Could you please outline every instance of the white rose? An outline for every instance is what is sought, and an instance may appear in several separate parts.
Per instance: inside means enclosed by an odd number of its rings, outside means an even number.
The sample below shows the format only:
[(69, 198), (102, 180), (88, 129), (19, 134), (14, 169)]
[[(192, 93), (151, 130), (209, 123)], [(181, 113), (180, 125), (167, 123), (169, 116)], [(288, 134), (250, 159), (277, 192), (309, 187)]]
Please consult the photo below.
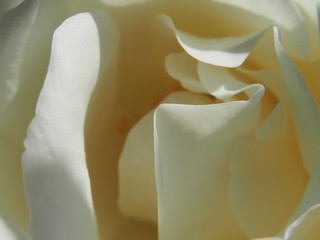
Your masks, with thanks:
[(0, 90), (1, 166), (0, 233), (1, 239), (32, 239), (36, 240), (77, 239), (162, 239), (316, 239), (320, 237), (320, 187), (320, 119), (318, 105), (320, 101), (318, 15), (317, 1), (259, 0), (172, 1), (71, 1), (28, 0), (17, 6), (20, 1), (5, 1), (1, 8), (0, 31), (1, 75)]

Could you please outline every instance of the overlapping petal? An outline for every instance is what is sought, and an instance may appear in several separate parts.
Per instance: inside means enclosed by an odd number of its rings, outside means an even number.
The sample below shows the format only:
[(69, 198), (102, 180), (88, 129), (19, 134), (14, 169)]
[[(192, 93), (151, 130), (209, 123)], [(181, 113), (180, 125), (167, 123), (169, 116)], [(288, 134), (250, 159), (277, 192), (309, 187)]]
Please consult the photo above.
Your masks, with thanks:
[(234, 215), (243, 230), (249, 238), (254, 238), (268, 236), (275, 236), (281, 230), (297, 207), (301, 199), (308, 180), (308, 175), (304, 169), (299, 152), (299, 146), (295, 137), (293, 124), (288, 117), (288, 113), (283, 104), (280, 102), (270, 115), (266, 122), (257, 129), (256, 134), (242, 138), (235, 142), (231, 157), (231, 168), (232, 176), (229, 188), (231, 202)]
[[(116, 40), (116, 28), (109, 16), (101, 12), (96, 14), (85, 13), (74, 16), (64, 22), (56, 31), (53, 38), (51, 58), (48, 71), (42, 91), (38, 100), (35, 117), (30, 125), (25, 143), (26, 150), (23, 156), (23, 172), (26, 195), (30, 211), (31, 231), (33, 239), (37, 240), (48, 239), (98, 239), (97, 227), (93, 210), (90, 182), (86, 166), (86, 160), (84, 148), (84, 125), (87, 108), (91, 95), (99, 76), (102, 56), (112, 54)], [(100, 41), (100, 36), (106, 36), (104, 44), (108, 45), (107, 52), (101, 52)]]
[(179, 42), (186, 52), (196, 59), (203, 62), (219, 66), (228, 67), (237, 67), (241, 65), (246, 59), (250, 53), (253, 48), (262, 37), (267, 29), (262, 30), (254, 33), (239, 37), (231, 37), (216, 39), (208, 39), (197, 37), (177, 29), (175, 27), (171, 19), (165, 16), (162, 16), (163, 20), (167, 22), (168, 26), (176, 33), (177, 38)]
[[(120, 181), (119, 188), (119, 202), (122, 213), (128, 216), (132, 217), (153, 223), (157, 223), (157, 200), (155, 180), (154, 147), (153, 134), (154, 110), (143, 117), (131, 130), (127, 137), (119, 162), (119, 177)], [(214, 99), (207, 95), (200, 95), (185, 91), (178, 91), (167, 96), (161, 103), (167, 103), (201, 105), (214, 103)]]
[[(0, 189), (1, 201), (1, 209), (11, 221), (21, 228), (27, 231), (28, 225), (27, 220), (28, 219), (22, 184), (21, 167), (20, 156), (23, 151), (23, 141), (28, 124), (32, 118), (37, 97), (47, 69), (47, 59), (53, 30), (60, 22), (66, 10), (60, 4), (56, 2), (49, 7), (40, 0), (31, 0), (25, 1), (17, 7), (12, 8), (22, 1), (7, 1), (1, 2), (1, 7), (12, 9), (1, 15), (0, 20), (0, 121), (1, 162), (0, 174), (3, 178), (2, 185)], [(44, 17), (46, 24), (43, 24)], [(9, 178), (11, 183), (7, 183)], [(8, 187), (11, 187), (9, 192)]]
[(320, 143), (320, 113), (316, 102), (312, 95), (304, 78), (300, 71), (287, 54), (282, 45), (279, 38), (280, 38), (279, 31), (275, 28), (275, 46), (281, 71), (283, 83), (287, 92), (286, 96), (283, 96), (287, 101), (291, 108), (293, 120), (295, 125), (301, 150), (302, 157), (306, 168), (310, 174), (315, 165), (317, 159), (320, 154), (319, 141)]
[(2, 217), (0, 217), (0, 238), (6, 240), (29, 240), (29, 238), (23, 233), (17, 229), (17, 227), (11, 224)]
[(306, 25), (303, 17), (300, 10), (293, 1), (287, 0), (278, 1), (276, 0), (264, 0), (257, 2), (250, 0), (214, 0), (214, 1), (225, 4), (235, 7), (238, 11), (243, 10), (247, 12), (247, 14), (252, 14), (256, 25), (261, 27), (266, 26), (277, 26), (280, 28), (283, 35), (283, 42), (286, 48), (290, 53), (299, 58), (306, 59), (310, 58), (311, 54), (309, 34), (308, 33), (308, 29)]
[(156, 178), (158, 197), (159, 231), (160, 239), (220, 239), (245, 238), (234, 219), (229, 203), (227, 189), (230, 178), (229, 165), (230, 150), (234, 141), (239, 137), (250, 133), (259, 120), (259, 106), (263, 91), (263, 86), (253, 86), (254, 92), (249, 100), (210, 105), (192, 106), (194, 105), (163, 104), (157, 110), (155, 116), (155, 131), (154, 135), (155, 141)]

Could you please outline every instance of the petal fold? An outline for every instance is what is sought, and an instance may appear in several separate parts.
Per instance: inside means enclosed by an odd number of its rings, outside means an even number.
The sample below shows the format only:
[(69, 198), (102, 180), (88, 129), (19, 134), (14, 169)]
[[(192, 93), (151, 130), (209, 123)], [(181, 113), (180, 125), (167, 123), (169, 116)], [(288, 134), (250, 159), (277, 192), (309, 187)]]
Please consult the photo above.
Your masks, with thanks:
[(7, 221), (2, 217), (0, 217), (0, 238), (4, 240), (29, 240), (29, 238), (23, 233), (19, 230), (18, 231), (17, 227)]
[(268, 29), (268, 28), (246, 35), (239, 37), (230, 37), (215, 39), (208, 39), (195, 36), (175, 28), (174, 24), (170, 18), (166, 16), (161, 16), (171, 29), (175, 32), (177, 39), (186, 52), (196, 59), (205, 63), (225, 67), (238, 67), (246, 60), (254, 46), (258, 43)]
[[(84, 13), (76, 15), (66, 20), (55, 32), (53, 39), (51, 57), (48, 71), (43, 88), (39, 97), (35, 116), (29, 127), (25, 144), (26, 149), (22, 157), (24, 182), (27, 200), (30, 211), (31, 232), (34, 240), (78, 239), (93, 240), (98, 239), (97, 227), (93, 210), (89, 176), (87, 171), (84, 147), (84, 126), (87, 108), (91, 95), (99, 76), (102, 55), (108, 55), (113, 52), (117, 35), (116, 28), (111, 18), (103, 12), (96, 13)], [(108, 36), (104, 44), (108, 45), (108, 52), (101, 52), (100, 34)]]
[(161, 240), (186, 239), (246, 239), (235, 221), (229, 202), (227, 187), (230, 179), (229, 164), (229, 154), (233, 141), (239, 137), (250, 133), (259, 120), (259, 104), (264, 91), (262, 86), (255, 86), (255, 92), (248, 101), (240, 101), (209, 105), (198, 105), (162, 104), (156, 111), (155, 116), (154, 131), (157, 193), (158, 194), (159, 234)]
[(278, 29), (274, 28), (275, 47), (282, 76), (282, 83), (285, 87), (287, 93), (283, 96), (286, 100), (290, 107), (292, 112), (292, 116), (296, 129), (297, 134), (299, 141), (302, 156), (306, 169), (311, 173), (314, 168), (317, 159), (320, 154), (319, 141), (320, 143), (320, 112), (316, 102), (312, 95), (304, 78), (300, 71), (287, 54), (280, 41), (280, 34)]

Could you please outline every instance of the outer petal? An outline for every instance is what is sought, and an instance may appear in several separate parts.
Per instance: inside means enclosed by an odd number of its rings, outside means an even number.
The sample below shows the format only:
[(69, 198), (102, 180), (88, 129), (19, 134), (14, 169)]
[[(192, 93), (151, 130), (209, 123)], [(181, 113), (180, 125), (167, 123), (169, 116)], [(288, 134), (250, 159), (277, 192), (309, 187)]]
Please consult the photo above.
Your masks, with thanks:
[(276, 235), (286, 223), (297, 206), (303, 194), (308, 179), (308, 175), (304, 170), (299, 153), (298, 146), (294, 133), (294, 128), (292, 123), (288, 118), (288, 113), (281, 102), (280, 102), (263, 125), (258, 128), (255, 135), (242, 138), (235, 142), (235, 146), (232, 152), (232, 160), (231, 164), (232, 178), (230, 186), (230, 196), (234, 214), (242, 229), (248, 237), (253, 238)]
[(0, 15), (13, 8), (17, 6), (22, 2), (24, 1), (22, 0), (4, 0), (1, 2), (0, 9)]
[(288, 50), (294, 55), (299, 58), (309, 58), (311, 53), (309, 46), (310, 42), (308, 38), (308, 33), (305, 21), (302, 16), (299, 10), (293, 1), (289, 0), (284, 0), (280, 1), (276, 0), (261, 0), (257, 2), (252, 0), (214, 0), (214, 1), (230, 5), (243, 10), (247, 12), (247, 14), (252, 14), (255, 18), (255, 22), (261, 26), (268, 26), (275, 25), (279, 27), (283, 33), (283, 41), (286, 48)]
[(28, 238), (14, 226), (4, 219), (5, 218), (0, 217), (0, 238), (4, 240), (27, 240), (30, 238)]
[[(155, 179), (154, 149), (153, 134), (154, 111), (151, 111), (140, 120), (131, 130), (126, 140), (119, 162), (120, 193), (119, 200), (120, 208), (125, 215), (139, 219), (155, 223), (157, 222), (157, 201)], [(207, 95), (200, 95), (184, 91), (179, 91), (171, 94), (163, 101), (167, 103), (196, 104), (213, 104), (213, 99)]]
[(192, 92), (205, 93), (206, 93), (206, 91), (200, 81), (198, 80), (199, 78), (197, 71), (197, 60), (191, 57), (191, 56), (184, 52), (184, 53), (175, 54), (171, 54), (167, 56), (165, 63), (167, 72), (172, 77), (178, 80), (184, 88)]
[(310, 91), (302, 75), (299, 70), (286, 53), (279, 39), (279, 31), (275, 27), (275, 46), (279, 63), (282, 73), (283, 84), (285, 87), (287, 92), (286, 96), (286, 100), (290, 106), (299, 141), (301, 152), (306, 169), (311, 173), (315, 165), (317, 159), (320, 154), (320, 150), (319, 146), (320, 140), (320, 113), (317, 104)]
[(109, 36), (104, 43), (108, 45), (107, 56), (113, 51), (116, 35), (115, 27), (110, 18), (101, 13), (97, 14), (84, 13), (75, 16), (65, 21), (57, 30), (54, 35), (51, 58), (47, 76), (39, 98), (35, 117), (30, 125), (25, 143), (26, 150), (23, 156), (23, 169), (25, 189), (31, 217), (31, 229), (32, 235), (35, 240), (77, 239), (90, 240), (98, 239), (92, 203), (90, 185), (86, 164), (84, 146), (83, 131), (87, 107), (91, 94), (99, 76), (100, 68), (100, 34)]
[[(65, 13), (63, 6), (57, 1), (51, 3), (49, 11), (48, 4), (44, 4), (45, 1), (37, 0), (29, 0), (24, 2), (17, 7), (3, 14), (0, 19), (0, 139), (1, 159), (0, 174), (1, 178), (5, 179), (0, 186), (1, 203), (0, 208), (5, 215), (20, 228), (27, 230), (27, 210), (23, 195), (20, 157), (23, 151), (23, 140), (25, 136), (26, 129), (33, 116), (35, 104), (47, 67), (47, 58), (53, 30), (60, 22), (60, 20)], [(1, 1), (1, 7), (12, 7), (16, 5), (18, 1)], [(6, 190), (10, 187), (10, 191)]]
[(239, 136), (249, 134), (255, 126), (259, 118), (258, 108), (263, 92), (262, 86), (252, 86), (255, 91), (250, 100), (202, 106), (196, 106), (172, 104), (161, 105), (157, 110), (155, 117), (155, 133), (156, 180), (158, 195), (159, 233), (161, 240), (182, 239), (240, 239), (245, 238), (234, 219), (229, 203), (227, 188), (230, 176), (229, 167), (229, 152), (233, 141)]
[(236, 67), (241, 65), (246, 59), (250, 53), (253, 48), (263, 36), (267, 29), (243, 36), (239, 37), (230, 37), (218, 39), (208, 39), (197, 37), (182, 31), (176, 29), (171, 19), (162, 15), (164, 21), (175, 31), (177, 38), (179, 42), (186, 52), (196, 59), (203, 62), (210, 64), (226, 67)]
[(291, 240), (310, 239), (319, 239), (320, 235), (320, 230), (319, 226), (320, 220), (320, 204), (318, 204), (311, 207), (302, 215), (294, 222), (288, 226), (285, 236), (285, 239)]

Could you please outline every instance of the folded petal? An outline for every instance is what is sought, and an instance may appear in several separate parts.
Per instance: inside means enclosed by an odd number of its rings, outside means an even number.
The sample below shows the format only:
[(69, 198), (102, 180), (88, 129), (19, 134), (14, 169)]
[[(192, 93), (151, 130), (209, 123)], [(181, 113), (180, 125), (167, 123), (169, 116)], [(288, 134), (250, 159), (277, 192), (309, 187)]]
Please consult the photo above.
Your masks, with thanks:
[(13, 8), (17, 6), (23, 2), (23, 0), (3, 0), (1, 5), (0, 6), (0, 15)]
[(208, 39), (195, 36), (187, 33), (180, 30), (176, 29), (172, 21), (169, 17), (163, 16), (163, 18), (176, 34), (177, 39), (186, 52), (196, 59), (203, 62), (210, 64), (226, 67), (236, 67), (241, 65), (246, 59), (250, 53), (253, 48), (263, 36), (267, 29), (263, 29), (263, 30), (239, 37), (231, 37), (215, 39)]
[(171, 54), (167, 56), (165, 63), (168, 74), (175, 79), (177, 79), (184, 88), (192, 92), (205, 93), (207, 92), (204, 88), (202, 84), (199, 80), (199, 77), (197, 71), (197, 60), (193, 58), (189, 55), (187, 53), (183, 52), (184, 53), (175, 54)]
[[(29, 127), (25, 145), (26, 150), (23, 156), (23, 172), (25, 188), (30, 213), (31, 231), (33, 239), (37, 240), (76, 239), (90, 240), (99, 239), (93, 209), (90, 186), (90, 182), (86, 166), (83, 131), (87, 107), (93, 90), (100, 74), (100, 62), (104, 55), (108, 55), (113, 52), (116, 35), (116, 29), (111, 18), (102, 12), (93, 14), (87, 13), (79, 14), (68, 19), (57, 29), (53, 37), (51, 58), (46, 79), (37, 104), (36, 115)], [(101, 52), (100, 41), (100, 35), (108, 36), (104, 44), (108, 45), (107, 52)]]
[(274, 28), (275, 38), (275, 46), (282, 77), (282, 83), (285, 87), (286, 91), (286, 95), (284, 97), (290, 106), (292, 113), (292, 117), (295, 125), (301, 151), (301, 152), (306, 169), (311, 173), (316, 163), (317, 158), (320, 154), (319, 141), (320, 143), (320, 112), (316, 102), (312, 95), (304, 78), (300, 71), (287, 54), (280, 41), (280, 35), (278, 29)]
[(25, 200), (23, 187), (21, 165), (21, 151), (15, 147), (12, 143), (0, 135), (0, 151), (1, 155), (0, 176), (0, 213), (7, 217), (11, 222), (24, 231), (28, 232), (28, 212)]
[(319, 239), (320, 235), (320, 230), (319, 226), (320, 220), (320, 204), (316, 204), (310, 208), (295, 221), (289, 225), (286, 231), (285, 235), (285, 239), (291, 240), (310, 239)]
[(27, 209), (24, 197), (21, 169), (21, 155), (23, 151), (23, 141), (25, 137), (27, 128), (33, 116), (37, 98), (43, 82), (48, 65), (48, 61), (52, 36), (53, 31), (67, 15), (66, 1), (26, 0), (27, 1), (13, 0), (1, 0), (0, 11), (6, 11), (0, 18), (0, 139), (0, 156), (1, 160), (0, 167), (0, 173), (2, 180), (0, 191), (2, 212), (15, 224), (20, 228), (27, 231), (28, 227), (28, 222)]
[(308, 179), (308, 175), (304, 169), (299, 153), (298, 146), (294, 133), (294, 128), (288, 117), (288, 112), (284, 107), (283, 103), (279, 103), (264, 124), (258, 128), (255, 135), (242, 138), (235, 142), (234, 150), (232, 150), (231, 165), (232, 178), (229, 189), (233, 212), (242, 229), (249, 238), (255, 238), (269, 236), (276, 236), (288, 220), (298, 205), (303, 195)]
[(7, 221), (2, 217), (0, 217), (0, 238), (4, 240), (27, 240), (29, 239), (27, 236), (17, 229), (18, 228)]
[(209, 93), (216, 97), (220, 99), (226, 100), (231, 97), (239, 93), (244, 91), (248, 88), (252, 87), (240, 81), (234, 76), (232, 74), (228, 69), (211, 65), (205, 63), (199, 62), (197, 70), (198, 68), (199, 77), (205, 88)]
[[(153, 134), (154, 110), (146, 115), (132, 128), (127, 137), (119, 162), (119, 193), (119, 203), (122, 213), (133, 218), (156, 223), (157, 221), (157, 201), (155, 179), (154, 149)], [(171, 94), (162, 101), (168, 103), (193, 104), (211, 104), (215, 101), (209, 96), (196, 94), (184, 91), (179, 91)]]
[(182, 239), (246, 239), (234, 219), (230, 205), (227, 187), (230, 179), (229, 164), (230, 149), (234, 140), (243, 135), (249, 134), (258, 122), (259, 118), (259, 105), (263, 92), (263, 86), (253, 86), (254, 93), (248, 101), (240, 101), (218, 104), (193, 106), (195, 105), (163, 104), (157, 110), (155, 116), (155, 127), (154, 131), (157, 191), (158, 195), (159, 235), (161, 240)]
[(240, 10), (244, 10), (247, 14), (251, 14), (254, 16), (255, 22), (258, 26), (262, 27), (271, 26), (278, 26), (283, 34), (283, 42), (287, 50), (294, 55), (299, 58), (306, 59), (310, 57), (311, 52), (310, 47), (310, 43), (307, 26), (306, 27), (305, 21), (299, 9), (293, 1), (287, 0), (277, 1), (279, 0), (261, 0), (258, 2), (254, 2), (251, 0), (214, 0), (214, 1), (232, 6)]

